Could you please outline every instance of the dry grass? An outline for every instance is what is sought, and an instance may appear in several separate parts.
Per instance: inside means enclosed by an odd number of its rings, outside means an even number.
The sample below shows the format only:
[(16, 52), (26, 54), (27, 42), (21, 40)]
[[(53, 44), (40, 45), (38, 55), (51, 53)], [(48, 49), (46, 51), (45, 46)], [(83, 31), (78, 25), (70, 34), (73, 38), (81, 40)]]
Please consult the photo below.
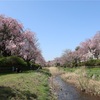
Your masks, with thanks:
[(56, 75), (61, 75), (62, 79), (65, 81), (75, 85), (75, 86), (81, 90), (87, 92), (85, 93), (89, 93), (93, 95), (97, 95), (100, 96), (100, 80), (96, 81), (98, 80), (93, 80), (93, 79), (88, 77), (87, 70), (85, 67), (80, 68), (75, 70), (71, 72), (68, 72), (67, 70), (67, 72), (63, 70), (60, 69), (60, 70), (56, 67), (49, 67), (50, 72), (53, 76), (54, 77)]
[(59, 85), (55, 82), (54, 83), (53, 79), (55, 76), (60, 74), (61, 73), (57, 67), (48, 67), (47, 70), (48, 68), (52, 76), (49, 78), (49, 84), (52, 97), (52, 100), (57, 100), (57, 94), (55, 94), (55, 89), (57, 91), (59, 89)]
[(59, 70), (57, 67), (49, 67), (48, 70), (49, 68), (50, 72), (53, 76), (58, 75), (63, 73), (64, 71)]
[(66, 81), (72, 84), (78, 84), (77, 79), (78, 81), (78, 75), (74, 73), (64, 73), (66, 74), (62, 74), (61, 77)]
[(99, 95), (100, 97), (100, 81), (98, 81), (91, 79), (87, 76), (87, 72), (85, 68), (84, 67), (82, 68), (75, 70), (77, 71), (72, 72), (68, 72), (64, 74), (61, 75), (62, 78), (66, 81), (72, 84), (73, 84), (80, 89), (86, 91), (84, 92), (90, 93), (94, 95)]
[(59, 73), (59, 71), (57, 67), (51, 67), (47, 68), (49, 69), (51, 74), (54, 75), (60, 74)]

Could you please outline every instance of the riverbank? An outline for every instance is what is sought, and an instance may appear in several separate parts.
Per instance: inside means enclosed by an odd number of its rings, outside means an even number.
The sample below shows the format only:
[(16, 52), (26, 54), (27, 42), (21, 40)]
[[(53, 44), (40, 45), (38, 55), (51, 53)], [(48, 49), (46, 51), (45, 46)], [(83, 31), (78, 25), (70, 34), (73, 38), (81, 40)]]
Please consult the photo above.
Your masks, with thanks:
[(53, 79), (54, 79), (54, 77), (60, 73), (59, 69), (58, 69), (55, 67), (49, 67), (47, 68), (51, 74), (51, 77), (49, 77), (49, 85), (51, 93), (52, 100), (57, 100), (57, 93), (54, 91), (56, 90), (60, 87), (56, 84), (58, 83), (55, 83)]
[(48, 83), (48, 79), (50, 75), (49, 71), (45, 69), (40, 69), (42, 70), (34, 71), (27, 71), (22, 73), (18, 73), (0, 74), (0, 100), (52, 100), (51, 97), (51, 96)]
[[(61, 70), (64, 71), (62, 75), (61, 76), (63, 80), (72, 84), (73, 84), (79, 89), (83, 92), (87, 93), (88, 94), (99, 96), (100, 96), (100, 75), (99, 77), (100, 74), (99, 73), (100, 69), (97, 69), (99, 70), (92, 72), (94, 71), (89, 71), (92, 69), (87, 69), (84, 67), (76, 69), (74, 69), (71, 70), (71, 68), (67, 69), (69, 68), (67, 68), (63, 70), (63, 68), (59, 70)], [(93, 70), (95, 70), (94, 68)]]
[(54, 100), (67, 100), (65, 99), (70, 100), (99, 100), (100, 98), (98, 96), (94, 96), (89, 94), (85, 94), (87, 93), (81, 91), (75, 87), (75, 83), (74, 86), (72, 82), (63, 81), (65, 80), (61, 78), (63, 74), (64, 76), (66, 73), (64, 71), (60, 70), (56, 67), (49, 67), (49, 69), (52, 75), (50, 79), (49, 80), (50, 86), (52, 93), (57, 98)]

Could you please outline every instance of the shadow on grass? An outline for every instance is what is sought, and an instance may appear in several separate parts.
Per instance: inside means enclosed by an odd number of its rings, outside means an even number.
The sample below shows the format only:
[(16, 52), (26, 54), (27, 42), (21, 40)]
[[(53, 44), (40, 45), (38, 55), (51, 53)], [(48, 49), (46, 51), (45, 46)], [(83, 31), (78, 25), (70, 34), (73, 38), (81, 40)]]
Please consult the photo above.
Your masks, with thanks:
[(2, 87), (4, 86), (1, 87), (0, 85), (0, 100), (7, 100), (10, 95), (13, 95), (12, 89), (8, 87)]
[(13, 74), (15, 73), (11, 72), (0, 72), (0, 76), (4, 75)]
[(21, 91), (16, 89), (16, 90), (9, 87), (0, 86), (0, 100), (12, 100), (10, 99), (17, 100), (33, 100), (38, 98), (36, 94), (32, 93), (29, 91)]

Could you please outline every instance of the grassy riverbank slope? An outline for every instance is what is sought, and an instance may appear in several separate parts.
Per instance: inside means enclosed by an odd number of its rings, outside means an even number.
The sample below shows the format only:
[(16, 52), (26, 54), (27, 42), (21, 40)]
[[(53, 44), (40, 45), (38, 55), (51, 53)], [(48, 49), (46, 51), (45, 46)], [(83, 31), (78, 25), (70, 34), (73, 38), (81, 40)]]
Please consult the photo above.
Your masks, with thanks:
[(66, 81), (73, 84), (84, 92), (89, 93), (93, 95), (97, 95), (100, 96), (100, 68), (88, 68), (83, 67), (79, 68), (60, 68), (60, 70), (62, 70), (64, 74), (61, 75), (62, 78)]
[(48, 70), (43, 69), (37, 72), (38, 71), (29, 71), (21, 73), (4, 74), (0, 74), (0, 100), (50, 100), (50, 94), (48, 82), (48, 78), (50, 74), (49, 74)]

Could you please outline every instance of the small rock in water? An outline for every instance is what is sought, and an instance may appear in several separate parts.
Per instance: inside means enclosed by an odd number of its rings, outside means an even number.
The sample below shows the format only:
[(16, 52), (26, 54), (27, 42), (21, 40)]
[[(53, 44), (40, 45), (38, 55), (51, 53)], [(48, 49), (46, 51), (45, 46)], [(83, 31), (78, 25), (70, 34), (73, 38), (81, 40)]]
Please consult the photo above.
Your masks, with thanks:
[(82, 93), (83, 92), (87, 91), (85, 89), (81, 89)]

